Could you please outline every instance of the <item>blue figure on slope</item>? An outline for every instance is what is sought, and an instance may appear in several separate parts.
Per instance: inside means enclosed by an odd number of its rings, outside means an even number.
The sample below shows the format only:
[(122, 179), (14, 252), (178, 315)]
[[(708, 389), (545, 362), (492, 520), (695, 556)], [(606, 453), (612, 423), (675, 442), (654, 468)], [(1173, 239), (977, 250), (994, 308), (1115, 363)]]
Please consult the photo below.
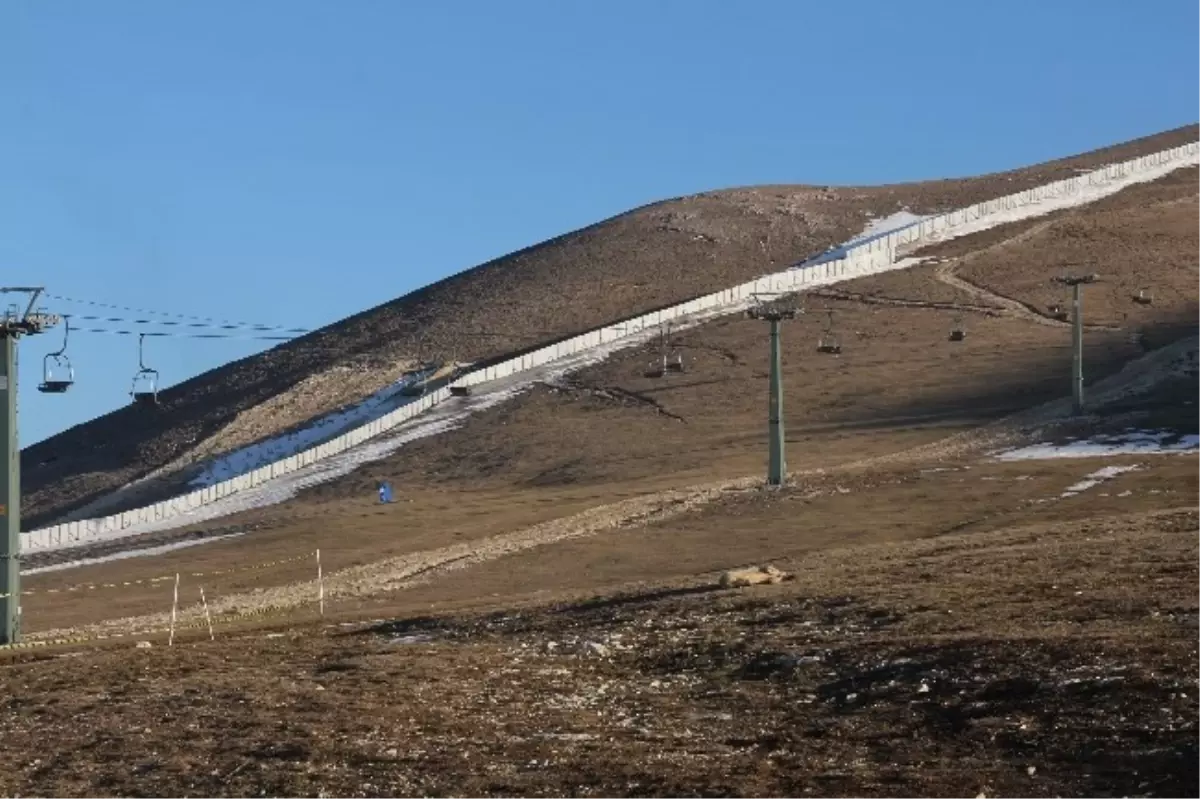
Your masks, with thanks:
[(391, 483), (387, 481), (382, 481), (379, 485), (378, 491), (380, 503), (391, 503), (393, 495)]

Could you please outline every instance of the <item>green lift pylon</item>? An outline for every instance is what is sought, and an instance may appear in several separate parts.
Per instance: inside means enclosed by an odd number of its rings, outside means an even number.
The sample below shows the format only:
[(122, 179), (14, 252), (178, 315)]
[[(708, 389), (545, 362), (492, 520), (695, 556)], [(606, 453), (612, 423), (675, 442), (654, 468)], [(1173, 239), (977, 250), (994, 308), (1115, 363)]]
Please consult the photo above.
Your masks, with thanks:
[(29, 299), (23, 310), (19, 305), (9, 306), (0, 317), (0, 436), (3, 466), (0, 470), (0, 560), (0, 644), (19, 643), (21, 630), (20, 587), (20, 454), (17, 407), (18, 377), (17, 343), (20, 336), (40, 333), (58, 323), (58, 317), (34, 311), (37, 299), (43, 290), (39, 287), (0, 287), (0, 294), (19, 293), (29, 294)]
[(761, 306), (750, 309), (747, 314), (750, 318), (767, 321), (770, 325), (770, 368), (768, 414), (769, 451), (767, 485), (772, 486), (782, 486), (785, 482), (787, 470), (786, 461), (784, 419), (783, 414), (783, 390), (781, 370), (782, 366), (780, 326), (783, 320), (795, 318), (799, 311), (794, 308), (774, 308)]
[(1054, 281), (1071, 287), (1073, 292), (1072, 315), (1072, 376), (1071, 380), (1074, 416), (1084, 415), (1085, 410), (1083, 364), (1083, 329), (1082, 286), (1096, 282), (1097, 275), (1091, 274), (1082, 276), (1068, 275), (1052, 279)]

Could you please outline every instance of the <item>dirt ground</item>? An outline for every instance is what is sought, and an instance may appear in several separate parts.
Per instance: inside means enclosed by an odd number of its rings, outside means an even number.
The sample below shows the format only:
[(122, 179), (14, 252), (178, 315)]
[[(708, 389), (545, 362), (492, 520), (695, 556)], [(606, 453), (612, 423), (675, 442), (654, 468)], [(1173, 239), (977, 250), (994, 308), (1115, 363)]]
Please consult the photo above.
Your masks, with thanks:
[(0, 720), (0, 791), (7, 795), (237, 796), (532, 795), (1188, 796), (1197, 793), (1197, 517), (1193, 494), (1182, 510), (1103, 514), (1070, 521), (1040, 521), (907, 542), (860, 543), (772, 559), (795, 579), (775, 586), (719, 590), (710, 574), (563, 597), (509, 602), (503, 610), (391, 613), (382, 605), (355, 610), (387, 621), (221, 630), (216, 642), (191, 632), (173, 645), (134, 649), (130, 641), (97, 649), (29, 651), (0, 667), (7, 712)]

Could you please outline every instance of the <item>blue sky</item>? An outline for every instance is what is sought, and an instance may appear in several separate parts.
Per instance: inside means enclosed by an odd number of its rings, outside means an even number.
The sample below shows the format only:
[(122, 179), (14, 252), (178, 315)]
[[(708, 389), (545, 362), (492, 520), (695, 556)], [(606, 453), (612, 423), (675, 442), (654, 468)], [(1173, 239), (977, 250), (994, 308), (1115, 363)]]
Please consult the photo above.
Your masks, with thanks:
[[(321, 326), (497, 256), (647, 202), (702, 190), (759, 183), (868, 184), (976, 174), (1046, 160), (1197, 121), (1196, 0), (1012, 0), (1002, 3), (766, 0), (538, 0), (407, 2), (400, 0), (206, 0), (202, 2), (7, 0), (0, 8), (0, 284), (40, 284), (58, 296), (170, 313), (309, 328)], [(124, 404), (137, 361), (136, 339), (99, 334), (73, 335), (70, 350), (79, 384), (63, 398), (36, 393), (43, 354), (59, 345), (60, 332), (22, 343), (21, 434), (26, 445)], [(249, 340), (151, 339), (147, 354), (167, 385), (269, 345)], [(140, 318), (146, 315), (55, 301), (52, 310)]]

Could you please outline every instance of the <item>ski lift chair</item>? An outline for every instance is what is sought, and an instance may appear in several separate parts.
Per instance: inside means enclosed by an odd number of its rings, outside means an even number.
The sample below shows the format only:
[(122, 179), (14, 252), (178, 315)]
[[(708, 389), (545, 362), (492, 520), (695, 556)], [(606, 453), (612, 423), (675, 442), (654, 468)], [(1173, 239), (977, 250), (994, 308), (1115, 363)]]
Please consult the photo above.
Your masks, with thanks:
[(833, 312), (827, 310), (828, 318), (825, 329), (818, 339), (817, 349), (818, 353), (839, 355), (841, 351), (841, 345), (840, 340), (834, 331)]
[(74, 379), (73, 367), (65, 354), (69, 337), (69, 317), (64, 317), (64, 340), (61, 348), (56, 352), (47, 354), (44, 358), (43, 365), (43, 379), (37, 388), (42, 393), (60, 394), (64, 393), (73, 385)]
[(657, 360), (650, 362), (643, 374), (644, 377), (657, 379), (663, 377), (667, 370), (667, 363), (665, 355), (661, 360)]
[(147, 406), (154, 406), (158, 404), (157, 388), (158, 380), (158, 371), (148, 368), (142, 368), (134, 377), (131, 392), (135, 404)]
[(1143, 305), (1151, 305), (1153, 301), (1152, 294), (1145, 289), (1139, 289), (1136, 295), (1132, 297), (1133, 302)]
[(672, 352), (665, 362), (664, 367), (665, 371), (680, 373), (684, 372), (684, 365), (682, 355), (678, 350)]
[(54, 354), (48, 354), (44, 357), (43, 372), (43, 380), (37, 387), (41, 393), (60, 394), (65, 393), (74, 383), (74, 373), (73, 368), (65, 356)]
[(961, 317), (957, 317), (954, 322), (954, 325), (949, 335), (949, 341), (954, 342), (960, 342), (965, 339), (966, 333)]
[(155, 369), (147, 367), (144, 363), (143, 355), (144, 341), (145, 334), (139, 334), (139, 371), (134, 375), (130, 392), (135, 404), (146, 406), (158, 406), (158, 391), (159, 373)]
[(817, 352), (824, 354), (840, 354), (841, 350), (840, 342), (835, 333), (824, 333), (818, 338)]

